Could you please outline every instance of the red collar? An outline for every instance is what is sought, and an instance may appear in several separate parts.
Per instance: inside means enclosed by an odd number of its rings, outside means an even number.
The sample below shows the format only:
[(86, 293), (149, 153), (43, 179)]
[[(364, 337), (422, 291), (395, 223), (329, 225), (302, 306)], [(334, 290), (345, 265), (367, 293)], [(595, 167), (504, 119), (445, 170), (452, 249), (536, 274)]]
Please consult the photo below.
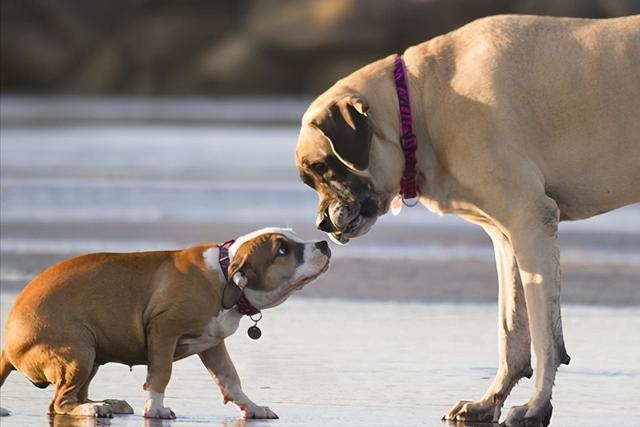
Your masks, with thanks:
[[(218, 246), (219, 250), (219, 263), (222, 270), (224, 276), (227, 281), (229, 281), (228, 270), (230, 262), (229, 253), (229, 248), (234, 242), (234, 240), (229, 240)], [(240, 313), (244, 315), (251, 316), (260, 312), (260, 310), (253, 306), (248, 300), (243, 292), (241, 296), (236, 303), (236, 308)]]
[[(407, 200), (417, 198), (419, 194), (419, 188), (417, 182), (416, 156), (417, 144), (417, 138), (412, 129), (412, 120), (409, 93), (406, 80), (405, 68), (402, 56), (398, 55), (395, 60), (394, 65), (394, 77), (399, 104), (401, 131), (401, 135), (400, 139), (405, 159), (405, 166), (400, 186), (400, 194), (405, 204)], [(415, 204), (419, 201), (416, 199)]]

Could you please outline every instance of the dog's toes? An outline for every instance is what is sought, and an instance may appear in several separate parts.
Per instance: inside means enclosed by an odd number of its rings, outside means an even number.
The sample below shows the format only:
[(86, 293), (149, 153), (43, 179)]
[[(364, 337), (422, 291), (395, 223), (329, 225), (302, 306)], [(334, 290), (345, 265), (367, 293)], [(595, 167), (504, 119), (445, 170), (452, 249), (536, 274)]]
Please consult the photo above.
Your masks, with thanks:
[(270, 409), (271, 408), (255, 405), (250, 407), (244, 408), (243, 411), (244, 418), (249, 419), (276, 419), (280, 418)]
[(84, 416), (102, 418), (112, 418), (113, 416), (112, 408), (107, 404), (99, 402), (101, 403), (89, 403), (81, 404), (73, 408), (69, 413), (70, 415), (79, 416)]
[(511, 408), (504, 422), (499, 425), (502, 427), (547, 427), (550, 423), (553, 408), (550, 402), (547, 403), (538, 408), (530, 408), (529, 405), (525, 405), (515, 406)]
[(499, 417), (499, 411), (496, 415), (496, 405), (492, 403), (467, 401), (463, 400), (456, 403), (453, 408), (441, 419), (451, 421), (457, 421), (480, 422), (480, 423), (497, 421)]
[(124, 400), (110, 399), (105, 399), (103, 403), (110, 405), (114, 414), (133, 414), (134, 412), (133, 408)]
[(145, 410), (142, 416), (146, 418), (169, 419), (175, 419), (176, 417), (175, 413), (169, 408), (163, 408), (156, 408), (149, 410)]
[(265, 418), (274, 419), (279, 419), (278, 415), (267, 407), (265, 407), (265, 408), (267, 412), (267, 417)]
[(95, 416), (99, 418), (113, 418), (113, 412), (111, 406), (107, 404), (103, 404), (99, 405), (95, 405)]

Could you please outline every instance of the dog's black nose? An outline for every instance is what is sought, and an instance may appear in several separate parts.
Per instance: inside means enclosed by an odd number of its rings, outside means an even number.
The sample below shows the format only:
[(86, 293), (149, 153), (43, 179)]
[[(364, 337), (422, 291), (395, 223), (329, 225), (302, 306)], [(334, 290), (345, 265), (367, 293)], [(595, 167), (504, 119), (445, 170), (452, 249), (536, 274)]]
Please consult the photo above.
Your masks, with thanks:
[(328, 255), (329, 255), (329, 247), (327, 241), (319, 241), (315, 243), (315, 247), (320, 250), (323, 254)]
[(318, 218), (316, 225), (319, 230), (325, 232), (329, 233), (335, 231), (335, 228), (329, 216), (329, 213), (327, 208)]

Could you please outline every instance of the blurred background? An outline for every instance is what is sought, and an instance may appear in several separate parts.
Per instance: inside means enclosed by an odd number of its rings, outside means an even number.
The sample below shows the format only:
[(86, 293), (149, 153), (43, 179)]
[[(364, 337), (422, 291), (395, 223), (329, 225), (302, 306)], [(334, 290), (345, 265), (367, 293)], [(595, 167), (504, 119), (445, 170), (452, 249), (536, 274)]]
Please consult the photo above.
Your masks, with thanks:
[[(341, 77), (369, 62), (458, 27), (485, 15), (509, 13), (606, 18), (640, 13), (640, 2), (633, 0), (245, 0), (223, 1), (197, 0), (0, 0), (0, 280), (3, 324), (15, 295), (36, 273), (57, 260), (90, 251), (130, 251), (178, 248), (204, 241), (224, 241), (265, 226), (293, 226), (303, 238), (324, 238), (315, 229), (316, 194), (299, 181), (293, 158), (301, 116), (311, 100)], [(356, 425), (349, 414), (360, 413), (362, 425), (393, 425), (386, 416), (396, 417), (397, 425), (412, 425), (430, 416), (436, 421), (456, 399), (478, 397), (495, 372), (495, 329), (497, 282), (491, 242), (479, 228), (452, 216), (439, 217), (418, 206), (393, 217), (383, 217), (369, 234), (333, 251), (332, 269), (299, 294), (301, 298), (265, 316), (283, 328), (267, 328), (261, 349), (272, 356), (266, 370), (240, 328), (237, 345), (241, 372), (257, 371), (248, 383), (267, 377), (257, 394), (272, 402), (278, 388), (292, 391), (281, 395), (281, 406), (316, 402), (317, 409), (297, 405), (298, 425), (306, 425), (310, 411), (317, 417), (332, 416), (315, 425)], [(619, 345), (640, 318), (640, 205), (634, 205), (585, 221), (561, 224), (562, 298), (571, 308), (565, 322), (570, 350), (583, 341), (589, 354), (597, 341)], [(602, 395), (621, 403), (640, 385), (637, 344), (616, 355), (622, 361), (609, 371), (598, 365), (580, 365), (569, 382), (576, 387), (558, 399), (566, 421), (585, 416), (580, 425), (631, 425), (623, 406), (609, 413), (602, 412)], [(28, 405), (40, 396), (28, 383), (2, 395), (10, 409), (23, 405), (28, 413), (44, 413), (46, 397), (38, 409)], [(385, 374), (393, 370), (403, 378), (404, 391), (393, 390), (394, 398), (380, 400), (377, 387), (393, 388)], [(322, 392), (282, 373), (294, 364), (322, 386)], [(337, 403), (346, 391), (364, 384), (367, 392), (349, 391), (359, 409)], [(434, 354), (431, 343), (459, 342), (453, 355), (442, 348)], [(34, 425), (20, 417), (3, 420), (3, 425)], [(599, 397), (579, 393), (585, 389), (603, 390)], [(613, 364), (608, 352), (594, 363)], [(395, 343), (387, 349), (374, 345), (382, 340)], [(430, 393), (422, 379), (432, 378)]]
[(0, 48), (2, 63), (0, 87), (3, 92), (60, 93), (112, 95), (194, 95), (317, 94), (341, 77), (367, 63), (453, 29), (482, 16), (507, 13), (603, 18), (640, 13), (640, 3), (635, 0), (382, 0), (236, 0), (232, 1), (186, 0), (121, 0), (103, 1), (63, 0), (2, 0), (0, 21), (2, 29)]
[[(223, 241), (264, 225), (294, 226), (304, 237), (321, 237), (314, 229), (316, 195), (299, 182), (293, 160), (299, 121), (309, 102), (341, 77), (371, 61), (453, 29), (484, 15), (511, 13), (603, 18), (640, 13), (640, 2), (629, 0), (322, 0), (150, 1), (0, 0), (1, 108), (2, 285), (18, 287), (45, 265), (61, 257), (92, 250), (136, 250), (185, 245), (204, 240)], [(399, 218), (384, 218), (372, 233), (349, 247), (337, 250), (333, 271), (307, 294), (390, 299), (451, 300), (496, 300), (495, 271), (490, 243), (481, 230), (454, 217), (440, 218), (418, 207), (405, 210)], [(639, 277), (640, 223), (637, 206), (585, 222), (563, 225), (566, 296), (570, 301), (640, 303)], [(390, 274), (398, 284), (389, 287)]]

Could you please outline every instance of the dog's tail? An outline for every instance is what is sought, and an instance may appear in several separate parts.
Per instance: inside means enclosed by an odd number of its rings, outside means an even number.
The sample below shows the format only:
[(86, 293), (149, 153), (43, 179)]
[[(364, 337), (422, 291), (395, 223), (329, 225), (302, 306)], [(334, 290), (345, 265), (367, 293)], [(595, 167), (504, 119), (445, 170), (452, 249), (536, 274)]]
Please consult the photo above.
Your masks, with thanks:
[[(5, 380), (11, 372), (11, 371), (15, 370), (14, 366), (10, 362), (7, 357), (3, 349), (0, 354), (0, 387), (4, 384)], [(6, 416), (11, 413), (7, 410), (0, 407), (0, 416)]]

